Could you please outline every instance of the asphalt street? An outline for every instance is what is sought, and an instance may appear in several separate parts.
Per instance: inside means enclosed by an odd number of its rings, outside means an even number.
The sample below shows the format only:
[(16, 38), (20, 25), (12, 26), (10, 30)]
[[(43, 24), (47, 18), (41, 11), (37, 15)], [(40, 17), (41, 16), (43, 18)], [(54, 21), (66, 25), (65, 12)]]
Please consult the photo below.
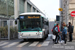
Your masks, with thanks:
[(9, 40), (0, 40), (0, 50), (75, 50), (75, 40), (72, 41), (74, 42), (67, 42), (67, 45), (64, 45), (64, 43), (54, 44), (53, 43), (53, 42), (50, 37), (47, 37), (47, 38), (43, 40), (39, 40), (38, 38), (38, 40), (34, 39), (26, 40), (24, 41), (23, 39), (19, 39)]

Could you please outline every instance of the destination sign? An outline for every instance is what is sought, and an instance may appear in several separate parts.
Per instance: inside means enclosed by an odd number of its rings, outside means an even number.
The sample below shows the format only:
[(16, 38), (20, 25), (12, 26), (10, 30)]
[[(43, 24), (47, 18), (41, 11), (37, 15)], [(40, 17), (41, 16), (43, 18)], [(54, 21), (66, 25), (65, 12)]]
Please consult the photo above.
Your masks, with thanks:
[(23, 15), (25, 16), (21, 15), (23, 16), (19, 16), (19, 19), (24, 19), (22, 20), (29, 19), (40, 19), (40, 15)]
[(29, 19), (34, 18), (40, 18), (40, 16), (28, 16), (28, 18), (31, 18)]

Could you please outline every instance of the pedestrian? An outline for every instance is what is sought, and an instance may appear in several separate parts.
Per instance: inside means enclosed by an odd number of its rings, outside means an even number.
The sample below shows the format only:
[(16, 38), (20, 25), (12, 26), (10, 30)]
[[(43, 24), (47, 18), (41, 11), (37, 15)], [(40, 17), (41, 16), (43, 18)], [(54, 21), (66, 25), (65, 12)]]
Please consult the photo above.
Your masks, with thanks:
[[(62, 31), (63, 30), (63, 26), (65, 23), (66, 22), (62, 22), (61, 31)], [(61, 34), (61, 38), (63, 41), (63, 36), (62, 32), (61, 32), (62, 36)]]
[(55, 37), (56, 39), (55, 30), (56, 24), (54, 24), (54, 26), (52, 30), (53, 36), (52, 35), (53, 41), (54, 44), (55, 42)]
[(67, 41), (67, 27), (65, 23), (64, 22), (63, 27), (62, 34), (64, 42), (65, 45)]
[(68, 30), (69, 36), (69, 42), (72, 42), (73, 36), (72, 38), (73, 29), (73, 25), (72, 27), (71, 22), (69, 22)]
[(61, 32), (63, 29), (63, 24), (66, 22), (62, 22), (61, 25)]
[(62, 38), (62, 33), (60, 33), (62, 32), (58, 33), (59, 37), (59, 42), (60, 44), (62, 39), (61, 36)]
[(54, 35), (55, 35), (55, 31), (54, 30), (56, 26), (56, 24), (54, 24), (54, 26), (52, 30), (53, 34)]
[(55, 28), (56, 32), (55, 34), (56, 36), (55, 40), (55, 44), (57, 44), (60, 37), (59, 37), (58, 33), (60, 32), (59, 25), (58, 23)]

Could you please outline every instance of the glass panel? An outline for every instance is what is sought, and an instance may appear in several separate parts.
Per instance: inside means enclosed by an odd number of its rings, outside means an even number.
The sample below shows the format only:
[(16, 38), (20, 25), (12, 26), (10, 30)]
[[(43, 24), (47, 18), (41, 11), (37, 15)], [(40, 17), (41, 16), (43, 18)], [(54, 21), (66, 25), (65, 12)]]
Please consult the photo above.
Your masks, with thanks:
[(6, 0), (0, 0), (0, 17), (6, 17), (7, 16), (7, 12), (6, 9), (7, 11), (6, 6)]
[(8, 17), (14, 18), (14, 0), (8, 0)]
[(28, 2), (27, 5), (27, 12), (31, 12), (31, 6)]
[(19, 14), (24, 13), (24, 0), (19, 0)]
[(0, 17), (7, 17), (8, 14), (8, 17), (13, 17), (14, 19), (14, 0), (0, 0)]
[(20, 27), (21, 31), (41, 31), (41, 23), (40, 16), (38, 15), (29, 15), (25, 16), (20, 16), (19, 20), (20, 18)]
[(35, 12), (35, 8), (33, 8), (33, 12)]
[(7, 21), (4, 21), (4, 25), (2, 26), (7, 26)]

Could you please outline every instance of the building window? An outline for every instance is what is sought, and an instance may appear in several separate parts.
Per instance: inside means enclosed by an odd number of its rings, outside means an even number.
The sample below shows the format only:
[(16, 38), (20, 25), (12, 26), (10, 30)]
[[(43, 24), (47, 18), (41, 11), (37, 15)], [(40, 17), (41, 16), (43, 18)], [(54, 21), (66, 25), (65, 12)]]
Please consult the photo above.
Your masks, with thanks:
[(28, 2), (27, 5), (27, 12), (31, 12), (31, 6)]
[(68, 1), (64, 2), (67, 3), (67, 2)]
[(19, 14), (24, 13), (24, 0), (19, 0)]
[(33, 12), (35, 12), (35, 8), (33, 6)]
[(10, 17), (10, 18), (14, 16), (14, 0), (0, 0), (0, 17)]
[(37, 12), (39, 12), (38, 10)]
[(7, 16), (7, 12), (6, 14), (7, 11), (6, 6), (6, 1), (4, 0), (0, 0), (0, 17), (6, 17)]
[(12, 18), (13, 16), (14, 18), (14, 0), (8, 0), (8, 17)]

